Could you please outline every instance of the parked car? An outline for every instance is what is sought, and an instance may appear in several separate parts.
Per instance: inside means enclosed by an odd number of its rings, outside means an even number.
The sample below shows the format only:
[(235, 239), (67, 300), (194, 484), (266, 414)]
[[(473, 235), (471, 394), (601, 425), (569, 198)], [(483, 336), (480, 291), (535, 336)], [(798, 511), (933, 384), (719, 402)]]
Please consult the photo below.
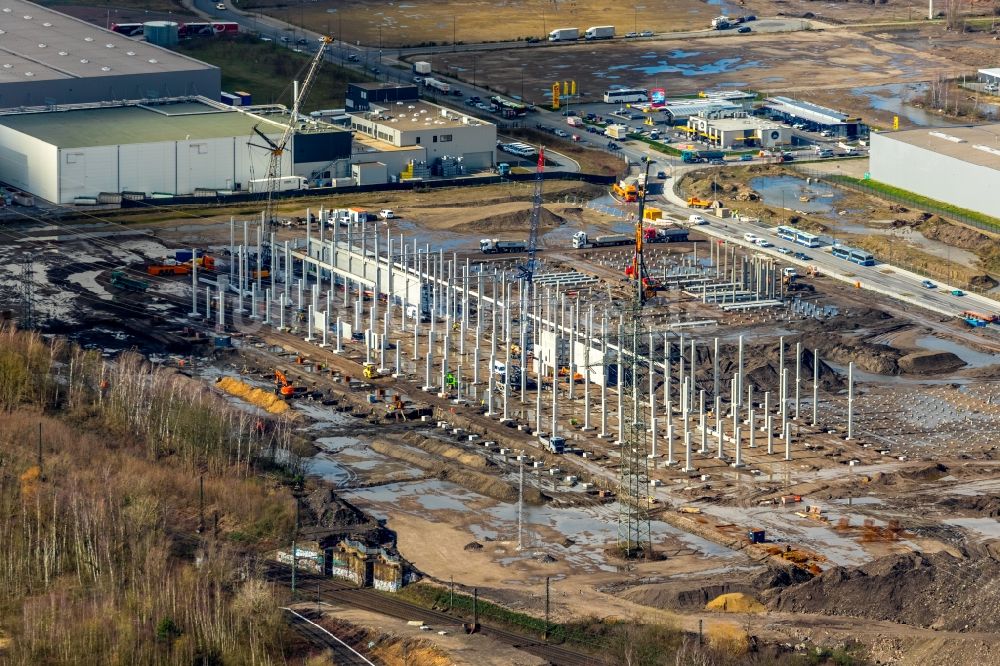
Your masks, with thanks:
[(561, 137), (568, 137), (569, 133), (561, 129), (556, 129), (554, 133), (558, 136)]
[(296, 43), (301, 45), (305, 45), (309, 43), (308, 39), (304, 37), (303, 37), (296, 40)]
[(744, 17), (744, 21), (748, 22), (757, 20), (757, 17), (754, 15), (749, 15)]
[(451, 93), (453, 96), (457, 97), (461, 97), (463, 94), (461, 90), (459, 89), (453, 89)]
[(709, 164), (712, 165), (725, 165), (726, 163), (727, 162), (723, 159), (718, 158), (710, 160)]
[(639, 32), (629, 32), (624, 36), (627, 38), (634, 38), (639, 36)]
[(359, 56), (356, 54), (351, 54), (347, 55), (347, 60), (351, 62), (359, 62)]
[(738, 34), (739, 33), (748, 33), (752, 32), (752, 28), (748, 26), (744, 25), (737, 29)]
[(658, 179), (665, 179), (668, 177), (667, 176), (666, 172), (662, 171), (658, 171), (656, 175)]
[(214, 7), (218, 10), (226, 10), (226, 5), (223, 3), (217, 3)]
[(924, 288), (928, 289), (932, 289), (936, 288), (936, 284), (929, 280), (923, 280), (921, 284)]
[(639, 36), (642, 37), (650, 37), (654, 36), (654, 35), (653, 31), (646, 30), (641, 32), (640, 32)]

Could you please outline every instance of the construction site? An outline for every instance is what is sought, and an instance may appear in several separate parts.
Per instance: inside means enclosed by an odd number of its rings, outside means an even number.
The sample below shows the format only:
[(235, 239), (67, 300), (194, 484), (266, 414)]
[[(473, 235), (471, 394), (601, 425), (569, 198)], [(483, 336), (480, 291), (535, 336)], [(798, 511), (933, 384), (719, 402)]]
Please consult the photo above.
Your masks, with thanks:
[[(997, 578), (994, 429), (1000, 415), (994, 355), (1000, 344), (990, 326), (973, 329), (813, 272), (798, 274), (776, 258), (672, 220), (645, 202), (586, 205), (602, 198), (596, 186), (544, 183), (440, 191), (420, 205), (414, 194), (379, 194), (362, 207), (312, 199), (309, 209), (273, 211), (292, 225), (226, 217), (101, 227), (87, 233), (53, 234), (41, 222), (5, 229), (4, 263), (10, 266), (3, 287), (20, 320), (100, 350), (109, 359), (130, 348), (211, 386), (260, 418), (288, 420), (315, 449), (306, 471), (333, 492), (312, 502), (303, 537), (315, 544), (301, 567), (395, 591), (416, 580), (458, 585), (504, 607), (565, 622), (600, 615), (662, 621), (695, 633), (699, 627), (746, 627), (755, 640), (793, 651), (860, 643), (870, 656), (924, 650), (992, 659), (992, 598), (976, 588)], [(460, 223), (446, 213), (471, 194), (479, 203)], [(902, 585), (920, 605), (900, 604), (895, 594)], [(397, 211), (392, 219), (376, 219), (379, 207)]]

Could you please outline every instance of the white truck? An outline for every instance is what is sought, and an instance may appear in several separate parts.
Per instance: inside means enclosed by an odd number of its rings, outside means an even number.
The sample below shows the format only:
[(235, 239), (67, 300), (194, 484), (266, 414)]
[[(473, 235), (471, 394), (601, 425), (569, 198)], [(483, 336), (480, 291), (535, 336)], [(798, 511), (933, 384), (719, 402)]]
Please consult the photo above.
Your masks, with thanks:
[(431, 63), (426, 61), (417, 61), (413, 63), (412, 70), (414, 74), (419, 75), (426, 75), (431, 73)]
[(488, 254), (526, 252), (529, 244), (525, 241), (503, 240), (494, 238), (492, 239), (480, 239), (480, 251)]
[(429, 77), (425, 77), (423, 80), (423, 84), (428, 87), (439, 91), (446, 94), (451, 91), (451, 87), (448, 83)]
[(551, 31), (548, 36), (548, 41), (552, 42), (567, 41), (575, 41), (579, 39), (579, 28), (559, 28)]
[(615, 26), (595, 26), (587, 28), (583, 38), (588, 41), (602, 39), (610, 39), (614, 37), (615, 33)]
[[(267, 192), (269, 188), (277, 192), (306, 189), (308, 185), (306, 178), (299, 176), (283, 176), (272, 179), (270, 178), (254, 179), (249, 181), (248, 186), (249, 191), (253, 193), (263, 192)], [(273, 181), (273, 187), (269, 186)]]
[(617, 234), (596, 236), (592, 238), (584, 231), (578, 231), (572, 237), (572, 248), (579, 249), (605, 247), (620, 246), (627, 245), (634, 242), (634, 237), (627, 234)]
[(711, 25), (712, 29), (721, 30), (727, 29), (731, 27), (731, 19), (726, 16), (720, 16), (712, 19)]

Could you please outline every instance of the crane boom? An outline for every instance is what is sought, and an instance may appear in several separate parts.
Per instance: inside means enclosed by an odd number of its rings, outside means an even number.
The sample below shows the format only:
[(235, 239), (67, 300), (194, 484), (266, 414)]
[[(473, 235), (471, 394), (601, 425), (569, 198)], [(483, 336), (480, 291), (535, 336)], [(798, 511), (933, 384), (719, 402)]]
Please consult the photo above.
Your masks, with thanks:
[(280, 175), (281, 159), (295, 130), (302, 104), (314, 83), (327, 46), (333, 41), (330, 37), (324, 36), (320, 38), (320, 45), (308, 68), (307, 72), (297, 95), (293, 101), (290, 117), (279, 139), (274, 141), (268, 137), (255, 126), (253, 132), (265, 142), (266, 146), (261, 146), (270, 152), (266, 181), (266, 198), (263, 219), (272, 230), (275, 222), (273, 210), (273, 197)]

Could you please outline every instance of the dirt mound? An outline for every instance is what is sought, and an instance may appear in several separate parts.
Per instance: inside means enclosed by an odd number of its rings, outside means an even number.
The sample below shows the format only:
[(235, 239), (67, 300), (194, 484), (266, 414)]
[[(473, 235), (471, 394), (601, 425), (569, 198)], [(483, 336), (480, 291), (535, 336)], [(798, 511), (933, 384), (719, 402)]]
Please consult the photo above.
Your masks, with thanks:
[[(467, 468), (453, 459), (442, 458), (422, 450), (416, 449), (401, 443), (391, 443), (383, 441), (372, 441), (370, 447), (375, 451), (384, 455), (405, 461), (419, 468), (434, 474), (440, 479), (449, 481), (473, 491), (504, 502), (517, 502), (518, 492), (516, 487), (487, 474)], [(524, 501), (529, 504), (541, 505), (545, 498), (538, 489), (527, 486), (524, 490)]]
[(460, 448), (441, 441), (425, 437), (417, 432), (411, 432), (404, 435), (401, 440), (410, 445), (443, 458), (456, 461), (465, 466), (477, 469), (485, 469), (493, 467), (492, 463), (482, 456), (470, 453)]
[(748, 594), (740, 592), (719, 595), (705, 605), (706, 610), (735, 613), (757, 613), (766, 611), (765, 606), (758, 601), (752, 596)]
[[(453, 229), (457, 231), (474, 231), (484, 233), (492, 233), (528, 231), (530, 227), (531, 217), (531, 208), (530, 203), (526, 203), (521, 209), (488, 216), (455, 226)], [(564, 218), (543, 206), (539, 216), (539, 225), (541, 229), (551, 229), (565, 224)]]
[(332, 490), (328, 488), (320, 488), (305, 496), (304, 501), (304, 507), (313, 518), (314, 524), (323, 528), (346, 527), (363, 524), (367, 522), (365, 515), (353, 506), (337, 498)]
[(897, 362), (900, 371), (904, 373), (928, 375), (952, 372), (963, 367), (967, 364), (952, 352), (926, 351), (909, 353), (899, 358)]
[(803, 338), (803, 345), (808, 348), (816, 348), (820, 350), (821, 360), (826, 359), (845, 366), (852, 361), (857, 369), (867, 372), (885, 375), (895, 375), (899, 373), (898, 359), (902, 355), (900, 351), (888, 346), (868, 343), (850, 339), (843, 336), (825, 334), (827, 335), (808, 335)]
[(680, 610), (702, 610), (712, 600), (728, 594), (752, 593), (753, 587), (737, 582), (723, 582), (692, 587), (691, 583), (674, 582), (639, 585), (614, 593), (622, 598), (635, 603), (656, 608)]
[(787, 612), (803, 612), (850, 616), (898, 622), (925, 627), (954, 631), (1000, 632), (1000, 596), (991, 592), (1000, 580), (1000, 565), (995, 558), (960, 559), (943, 552), (931, 554), (911, 553), (888, 556), (859, 567), (831, 569), (803, 584), (791, 587), (778, 594), (769, 605), (772, 610)]
[(989, 275), (984, 274), (974, 276), (969, 279), (969, 285), (974, 288), (984, 290), (990, 290), (997, 286), (1000, 282)]
[(932, 215), (926, 218), (917, 228), (926, 238), (939, 241), (948, 245), (969, 250), (977, 250), (988, 244), (997, 242), (992, 238), (983, 233), (967, 227), (949, 224), (940, 218)]
[(1000, 497), (992, 496), (949, 496), (939, 501), (938, 505), (946, 509), (950, 512), (957, 511), (964, 511), (976, 514), (980, 516), (997, 518), (1000, 517)]

